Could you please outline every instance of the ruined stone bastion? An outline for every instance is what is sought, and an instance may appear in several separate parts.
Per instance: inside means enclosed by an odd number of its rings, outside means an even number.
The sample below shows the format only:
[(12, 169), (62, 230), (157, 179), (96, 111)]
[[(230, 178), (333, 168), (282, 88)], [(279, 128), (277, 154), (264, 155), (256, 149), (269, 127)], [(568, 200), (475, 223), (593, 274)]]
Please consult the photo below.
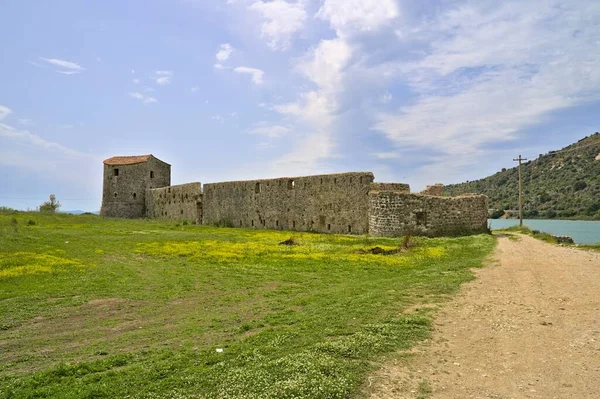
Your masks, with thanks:
[(104, 161), (103, 197), (101, 215), (108, 217), (133, 218), (151, 218), (185, 220), (200, 224), (263, 229), (290, 230), (345, 234), (369, 234), (375, 236), (399, 236), (407, 233), (431, 236), (484, 232), (487, 228), (488, 201), (486, 196), (474, 194), (452, 197), (443, 197), (443, 185), (437, 184), (418, 194), (410, 193), (410, 187), (403, 183), (375, 183), (372, 172), (360, 172), (213, 183), (203, 185), (199, 182), (170, 186), (170, 165), (150, 155), (113, 157)]

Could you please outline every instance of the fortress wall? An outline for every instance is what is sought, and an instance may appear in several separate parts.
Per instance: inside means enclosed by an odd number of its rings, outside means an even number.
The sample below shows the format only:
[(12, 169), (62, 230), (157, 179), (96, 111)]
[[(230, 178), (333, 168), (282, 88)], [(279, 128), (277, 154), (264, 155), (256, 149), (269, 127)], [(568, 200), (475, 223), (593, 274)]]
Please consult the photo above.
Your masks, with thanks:
[(400, 183), (372, 183), (371, 186), (371, 191), (393, 191), (406, 192), (410, 192), (410, 187), (408, 184)]
[(202, 199), (201, 182), (191, 183), (147, 190), (146, 195), (146, 216), (152, 218), (164, 219), (187, 220), (201, 224), (202, 214)]
[(368, 193), (374, 177), (370, 172), (350, 173), (244, 181), (205, 184), (203, 195), (203, 224), (225, 223), (237, 227), (324, 232), (346, 234), (366, 234), (368, 230)]
[(410, 231), (413, 234), (420, 235), (435, 236), (474, 233), (486, 231), (488, 214), (488, 198), (483, 195), (468, 195), (456, 197), (444, 197), (386, 191), (371, 191), (369, 195), (369, 233), (374, 236), (400, 236)]

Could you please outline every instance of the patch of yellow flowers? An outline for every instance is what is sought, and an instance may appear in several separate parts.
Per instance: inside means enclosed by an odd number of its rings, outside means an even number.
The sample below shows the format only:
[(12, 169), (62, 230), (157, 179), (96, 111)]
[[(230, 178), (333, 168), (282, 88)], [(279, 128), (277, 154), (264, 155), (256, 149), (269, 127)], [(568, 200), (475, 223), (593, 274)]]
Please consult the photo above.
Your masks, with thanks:
[[(85, 266), (77, 260), (73, 259), (68, 259), (61, 256), (46, 254), (40, 254), (29, 252), (18, 252), (10, 254), (6, 254), (0, 257), (0, 278), (7, 278), (20, 276), (24, 275), (64, 271), (69, 268), (82, 268)], [(62, 254), (61, 251), (56, 251), (58, 255)]]

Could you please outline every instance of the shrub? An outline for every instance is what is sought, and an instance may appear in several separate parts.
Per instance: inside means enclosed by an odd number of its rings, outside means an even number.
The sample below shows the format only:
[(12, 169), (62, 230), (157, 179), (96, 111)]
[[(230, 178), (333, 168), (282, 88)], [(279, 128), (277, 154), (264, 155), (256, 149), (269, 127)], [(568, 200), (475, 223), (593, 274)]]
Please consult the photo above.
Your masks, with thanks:
[(42, 212), (51, 213), (55, 213), (60, 207), (61, 206), (60, 202), (56, 200), (56, 196), (52, 193), (49, 197), (49, 201), (44, 202), (41, 206), (40, 204), (39, 211)]

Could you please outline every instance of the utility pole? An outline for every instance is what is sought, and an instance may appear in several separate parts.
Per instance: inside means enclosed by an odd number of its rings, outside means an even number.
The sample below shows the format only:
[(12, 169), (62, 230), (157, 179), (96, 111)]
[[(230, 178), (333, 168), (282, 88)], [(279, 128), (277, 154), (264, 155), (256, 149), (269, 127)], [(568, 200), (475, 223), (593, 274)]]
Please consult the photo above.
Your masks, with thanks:
[(522, 178), (521, 165), (522, 161), (527, 161), (527, 159), (523, 158), (520, 154), (517, 159), (513, 159), (513, 161), (518, 161), (519, 163), (518, 169), (519, 181), (519, 212), (520, 222), (519, 226), (523, 228), (523, 203), (522, 182)]

